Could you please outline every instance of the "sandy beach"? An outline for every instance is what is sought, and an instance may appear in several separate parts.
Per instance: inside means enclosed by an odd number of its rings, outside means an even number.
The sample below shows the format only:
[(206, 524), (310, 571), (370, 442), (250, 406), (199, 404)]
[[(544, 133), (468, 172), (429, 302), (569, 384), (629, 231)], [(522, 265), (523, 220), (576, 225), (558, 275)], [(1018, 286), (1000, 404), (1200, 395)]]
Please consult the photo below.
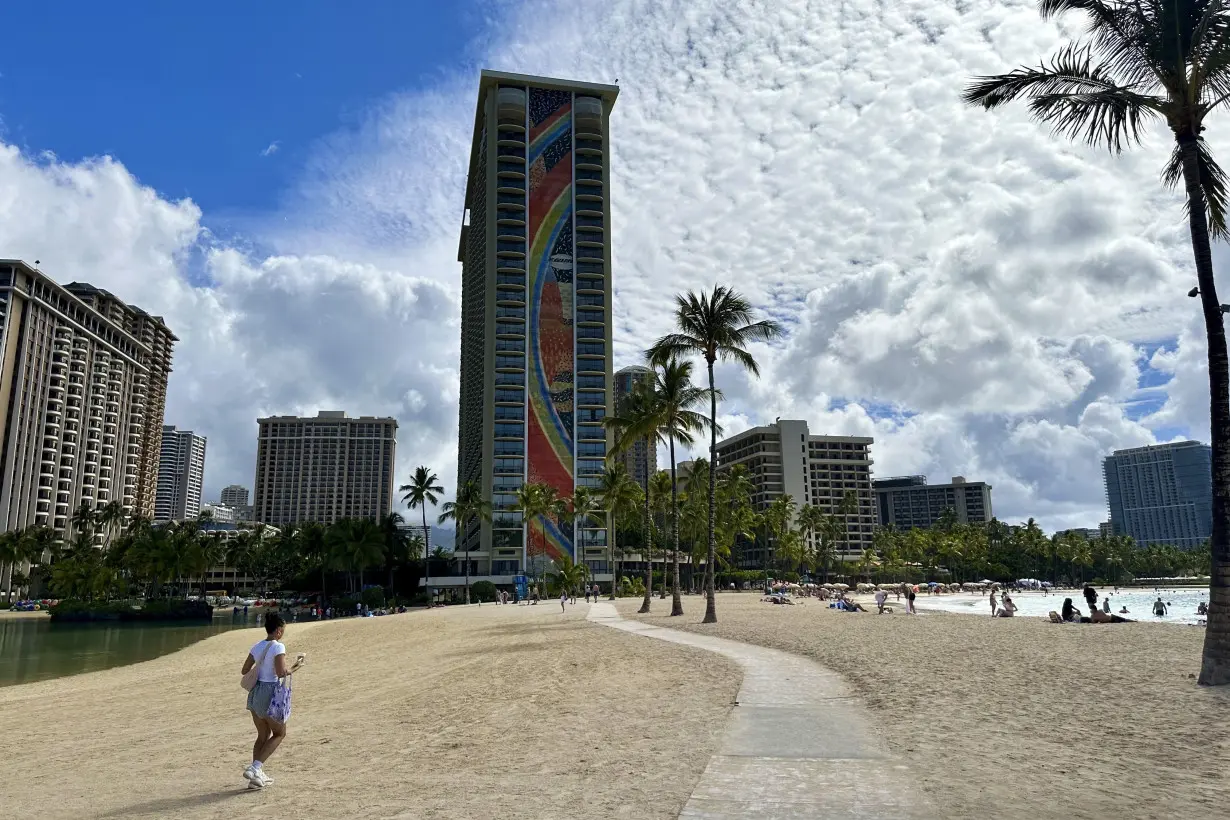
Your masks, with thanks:
[(676, 817), (718, 743), (741, 678), (736, 666), (712, 654), (640, 638), (583, 621), (589, 606), (578, 603), (561, 616), (557, 603), (533, 607), (485, 606), (289, 626), (286, 639), (289, 652), (308, 652), (310, 664), (296, 677), (295, 704), (287, 740), (267, 768), (277, 783), (262, 792), (246, 792), (240, 773), (249, 760), (253, 732), (238, 683), (238, 668), (260, 630), (228, 632), (147, 663), (0, 689), (0, 736), (5, 738), (0, 800), (6, 814), (47, 818), (233, 818), (238, 815), (272, 818), (539, 818), (564, 816), (670, 818)]
[(1230, 803), (1230, 692), (1196, 687), (1203, 630), (1194, 627), (1152, 624), (1104, 625), (1054, 625), (1036, 618), (996, 619), (935, 612), (914, 616), (836, 612), (814, 599), (792, 607), (761, 603), (756, 593), (720, 594), (717, 625), (700, 625), (705, 603), (699, 596), (685, 597), (685, 616), (669, 618), (670, 602), (655, 599), (649, 616), (635, 616), (640, 600), (620, 600), (620, 613), (663, 626), (715, 635), (801, 654), (845, 675), (861, 693), (891, 747), (907, 760), (924, 788), (947, 817), (1040, 820), (1048, 818), (1131, 818), (1219, 816)]

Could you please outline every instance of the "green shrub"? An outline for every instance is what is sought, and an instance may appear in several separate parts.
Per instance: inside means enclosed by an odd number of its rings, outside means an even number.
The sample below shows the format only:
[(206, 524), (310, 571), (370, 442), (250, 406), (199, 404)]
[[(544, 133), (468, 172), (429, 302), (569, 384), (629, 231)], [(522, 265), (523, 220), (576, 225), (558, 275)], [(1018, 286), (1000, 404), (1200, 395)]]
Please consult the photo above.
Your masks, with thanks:
[(372, 609), (384, 607), (386, 602), (386, 597), (383, 588), (378, 586), (372, 586), (363, 590), (360, 596), (360, 600), (367, 608)]
[(11, 609), (12, 603), (8, 601), (0, 601), (0, 611)]
[(483, 580), (475, 583), (470, 587), (471, 600), (483, 603), (496, 601), (498, 596), (498, 591), (495, 585), (489, 581)]

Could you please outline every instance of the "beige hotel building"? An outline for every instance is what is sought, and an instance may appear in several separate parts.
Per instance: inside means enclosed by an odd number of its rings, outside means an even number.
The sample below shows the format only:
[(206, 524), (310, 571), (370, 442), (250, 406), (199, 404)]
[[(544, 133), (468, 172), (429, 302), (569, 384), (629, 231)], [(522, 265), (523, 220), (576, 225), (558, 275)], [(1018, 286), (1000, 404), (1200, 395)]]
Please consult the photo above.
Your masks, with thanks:
[[(752, 428), (718, 443), (718, 469), (723, 472), (741, 464), (746, 467), (753, 485), (753, 508), (762, 513), (778, 497), (789, 493), (799, 509), (807, 503), (819, 508), (827, 515), (836, 515), (845, 522), (846, 534), (837, 551), (838, 560), (855, 560), (872, 545), (877, 515), (871, 476), (870, 448), (874, 439), (866, 437), (811, 435), (806, 421), (778, 419), (774, 424)], [(761, 569), (765, 559), (763, 544), (756, 544), (745, 547), (740, 560), (740, 568)], [(847, 492), (852, 493), (856, 503), (855, 512), (843, 516), (837, 511)]]
[(342, 411), (321, 411), (314, 417), (279, 416), (259, 419), (254, 515), (257, 522), (280, 527), (309, 522), (328, 525), (342, 518), (378, 519), (391, 512), (394, 498), (394, 477), (397, 422), (394, 418), (366, 416), (351, 419)]
[[(0, 531), (46, 526), (66, 535), (73, 512), (84, 503), (96, 508), (118, 500), (129, 514), (154, 517), (166, 391), (173, 345), (177, 340), (160, 317), (153, 316), (96, 287), (76, 282), (63, 286), (21, 260), (0, 260), (0, 479)], [(0, 568), (0, 582), (6, 581), (9, 568)]]

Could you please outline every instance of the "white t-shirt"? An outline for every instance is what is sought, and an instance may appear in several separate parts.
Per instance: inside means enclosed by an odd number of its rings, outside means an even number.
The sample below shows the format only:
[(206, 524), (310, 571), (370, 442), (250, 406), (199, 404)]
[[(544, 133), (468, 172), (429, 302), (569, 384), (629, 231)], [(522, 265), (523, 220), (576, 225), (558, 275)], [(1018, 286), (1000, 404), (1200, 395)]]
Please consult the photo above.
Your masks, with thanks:
[[(262, 640), (253, 647), (250, 653), (260, 667), (258, 679), (261, 682), (276, 682), (278, 678), (275, 669), (275, 656), (286, 654), (285, 646), (279, 641), (272, 641), (272, 645), (266, 654), (266, 647), (270, 642), (266, 640)], [(264, 658), (262, 663), (262, 654)]]
[(887, 592), (883, 590), (878, 590), (874, 596), (877, 605), (882, 606), (885, 602), (887, 598)]

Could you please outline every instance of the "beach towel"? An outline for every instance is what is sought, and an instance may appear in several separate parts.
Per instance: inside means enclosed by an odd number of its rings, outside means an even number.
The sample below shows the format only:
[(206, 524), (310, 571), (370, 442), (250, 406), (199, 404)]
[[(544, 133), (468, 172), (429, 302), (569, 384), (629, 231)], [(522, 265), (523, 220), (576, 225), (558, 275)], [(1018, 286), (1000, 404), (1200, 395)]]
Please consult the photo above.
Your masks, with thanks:
[(271, 699), (268, 714), (268, 718), (279, 723), (287, 723), (291, 713), (292, 675), (287, 675), (278, 681), (273, 695)]

